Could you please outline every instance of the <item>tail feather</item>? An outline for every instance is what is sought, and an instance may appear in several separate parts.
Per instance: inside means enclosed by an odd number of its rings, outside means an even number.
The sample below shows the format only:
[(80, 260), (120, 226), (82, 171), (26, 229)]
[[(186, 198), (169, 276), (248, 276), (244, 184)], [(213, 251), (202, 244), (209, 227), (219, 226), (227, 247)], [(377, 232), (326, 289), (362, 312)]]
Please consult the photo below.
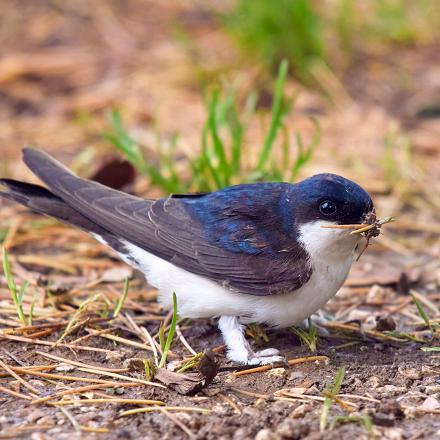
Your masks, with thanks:
[(6, 191), (0, 191), (0, 196), (19, 203), (38, 213), (46, 215), (84, 230), (101, 236), (110, 234), (106, 230), (78, 212), (68, 205), (60, 198), (45, 188), (41, 186), (18, 181), (10, 179), (0, 179), (0, 185), (5, 187)]

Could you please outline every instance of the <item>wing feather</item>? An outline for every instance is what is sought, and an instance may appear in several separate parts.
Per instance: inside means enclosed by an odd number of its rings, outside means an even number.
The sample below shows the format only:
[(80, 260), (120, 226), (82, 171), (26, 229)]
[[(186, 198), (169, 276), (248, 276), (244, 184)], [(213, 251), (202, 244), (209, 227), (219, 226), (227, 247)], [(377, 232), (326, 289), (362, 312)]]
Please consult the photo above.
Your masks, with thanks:
[[(310, 277), (311, 269), (307, 254), (301, 246), (280, 230), (275, 213), (268, 211), (266, 220), (262, 213), (255, 212), (251, 209), (242, 211), (223, 203), (216, 207), (217, 200), (213, 198), (212, 218), (204, 220), (192, 207), (210, 194), (172, 197), (155, 201), (147, 200), (117, 191), (78, 177), (48, 155), (37, 150), (25, 149), (24, 160), (31, 170), (48, 185), (52, 192), (79, 213), (113, 234), (128, 241), (141, 248), (184, 269), (208, 278), (239, 292), (254, 295), (267, 295), (291, 292), (302, 286)], [(265, 228), (275, 228), (279, 243), (274, 247), (265, 235)], [(206, 224), (227, 231), (221, 236), (210, 235)], [(232, 231), (226, 230), (233, 220), (237, 225)], [(223, 244), (224, 236), (228, 242)]]

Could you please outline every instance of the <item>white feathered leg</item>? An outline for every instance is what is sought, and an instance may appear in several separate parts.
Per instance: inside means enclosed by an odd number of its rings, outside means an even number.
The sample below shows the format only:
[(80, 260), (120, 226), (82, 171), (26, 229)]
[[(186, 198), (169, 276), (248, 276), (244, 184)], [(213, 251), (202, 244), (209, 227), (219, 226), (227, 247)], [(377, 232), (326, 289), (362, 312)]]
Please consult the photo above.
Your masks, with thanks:
[(250, 346), (244, 335), (244, 326), (240, 324), (237, 317), (229, 316), (221, 316), (218, 325), (223, 337), (228, 350), (227, 355), (228, 359), (243, 364), (251, 365), (268, 364), (283, 361), (283, 357), (278, 355), (279, 351), (275, 349), (271, 348), (256, 352), (253, 351)]

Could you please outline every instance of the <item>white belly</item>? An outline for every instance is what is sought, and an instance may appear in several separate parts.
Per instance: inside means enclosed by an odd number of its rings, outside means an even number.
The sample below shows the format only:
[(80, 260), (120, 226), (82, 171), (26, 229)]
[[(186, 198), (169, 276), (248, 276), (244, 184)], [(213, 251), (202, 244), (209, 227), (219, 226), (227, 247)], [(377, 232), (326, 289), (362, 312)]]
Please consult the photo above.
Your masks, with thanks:
[(254, 322), (265, 323), (272, 326), (285, 327), (299, 323), (322, 307), (327, 301), (337, 293), (347, 276), (353, 260), (353, 252), (358, 239), (344, 231), (321, 228), (322, 222), (316, 222), (311, 225), (307, 224), (301, 231), (301, 237), (313, 237), (312, 241), (302, 239), (310, 255), (313, 271), (311, 278), (305, 285), (289, 294), (261, 296), (235, 293), (206, 278), (185, 271), (127, 242), (125, 246), (133, 258), (137, 260), (139, 266), (150, 284), (159, 290), (159, 301), (167, 308), (172, 308), (172, 293), (176, 293), (180, 317), (196, 318), (220, 316), (240, 316), (244, 322)]

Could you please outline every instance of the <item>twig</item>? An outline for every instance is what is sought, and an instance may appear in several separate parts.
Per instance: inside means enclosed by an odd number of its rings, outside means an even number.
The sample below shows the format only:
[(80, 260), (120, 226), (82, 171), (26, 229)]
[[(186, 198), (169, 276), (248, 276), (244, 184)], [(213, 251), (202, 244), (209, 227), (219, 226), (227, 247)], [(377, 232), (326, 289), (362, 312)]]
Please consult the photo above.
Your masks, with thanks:
[(115, 382), (101, 379), (96, 379), (85, 377), (72, 376), (41, 372), (39, 371), (31, 371), (27, 369), (24, 369), (20, 367), (15, 367), (13, 368), (16, 373), (20, 373), (26, 375), (40, 377), (48, 379), (59, 380), (75, 381), (89, 383), (93, 383), (108, 384), (110, 386)]
[(182, 333), (182, 332), (179, 325), (177, 323), (176, 328), (176, 333), (182, 343), (187, 350), (194, 356), (198, 355), (197, 354), (197, 352), (191, 347), (186, 339)]
[(21, 398), (27, 400), (32, 400), (32, 397), (23, 394), (15, 391), (11, 390), (8, 388), (1, 386), (0, 387), (0, 392), (11, 395), (15, 397)]
[(235, 413), (239, 415), (243, 413), (242, 412), (241, 410), (235, 402), (227, 396), (221, 393), (218, 393), (217, 396), (227, 404), (232, 407)]
[(74, 361), (44, 352), (36, 351), (37, 354), (44, 357), (61, 362), (67, 364), (80, 367), (89, 368), (93, 368), (94, 370), (98, 370), (108, 372), (120, 373), (123, 372), (127, 372), (130, 370), (127, 368), (109, 368), (92, 365), (86, 364), (78, 361)]
[(156, 400), (138, 399), (114, 398), (105, 398), (99, 399), (94, 398), (90, 399), (70, 400), (62, 400), (55, 402), (49, 402), (50, 405), (57, 406), (76, 404), (88, 404), (111, 403), (125, 404), (142, 405), (165, 405), (165, 403), (161, 401)]
[(94, 374), (116, 378), (123, 379), (121, 380), (140, 383), (161, 388), (166, 388), (165, 386), (160, 384), (140, 379), (122, 375), (105, 371), (101, 370), (97, 370), (89, 368), (79, 368), (80, 371), (86, 372)]
[(73, 416), (67, 409), (61, 407), (60, 409), (70, 422), (76, 432), (81, 432), (81, 427), (80, 425)]
[(135, 414), (148, 412), (159, 411), (160, 409), (164, 409), (168, 411), (189, 412), (209, 413), (213, 411), (211, 409), (194, 407), (186, 407), (170, 406), (156, 407), (152, 406), (154, 407), (138, 408), (129, 410), (121, 412), (119, 416), (125, 416)]
[(165, 410), (164, 409), (159, 407), (158, 409), (167, 417), (174, 423), (183, 431), (187, 434), (189, 438), (194, 439), (196, 438), (194, 434), (178, 419), (173, 415), (169, 413)]
[(233, 392), (244, 395), (244, 396), (267, 400), (270, 396), (268, 395), (256, 393), (244, 390), (234, 387), (229, 386), (228, 389)]
[(27, 342), (32, 344), (49, 346), (52, 347), (62, 347), (69, 348), (73, 350), (79, 350), (97, 352), (108, 353), (112, 353), (111, 350), (94, 347), (75, 345), (68, 344), (62, 343), (57, 344), (54, 342), (46, 341), (37, 339), (33, 339), (12, 335), (0, 334), (0, 340), (4, 339), (16, 341), (21, 342)]
[(145, 342), (149, 343), (152, 350), (155, 363), (157, 367), (159, 364), (158, 353), (157, 348), (161, 349), (156, 343), (146, 328), (138, 326), (131, 316), (128, 313), (123, 315), (125, 319), (134, 331), (138, 334), (139, 338)]
[(104, 388), (104, 389), (109, 388), (115, 387), (116, 388), (137, 387), (141, 386), (141, 384), (130, 382), (113, 382), (113, 385), (110, 383), (94, 384), (66, 390), (55, 393), (41, 398), (32, 400), (31, 404), (39, 404), (58, 397), (71, 394), (78, 394), (86, 392)]
[(17, 374), (6, 364), (2, 361), (0, 359), (0, 366), (5, 370), (25, 387), (33, 393), (39, 396), (40, 392), (21, 377)]
[(92, 335), (97, 336), (117, 342), (127, 345), (128, 345), (148, 351), (153, 351), (151, 347), (141, 343), (124, 338), (116, 335), (110, 334), (103, 334), (89, 329), (86, 331), (89, 331)]
[[(231, 373), (236, 377), (244, 375), (256, 373), (260, 372), (264, 372), (269, 370), (281, 366), (277, 365), (268, 364), (270, 365), (265, 365), (258, 367), (253, 368), (235, 372)], [(324, 360), (328, 360), (328, 356), (312, 356), (308, 357), (304, 357), (295, 359), (288, 360), (287, 363), (290, 365), (294, 365), (307, 362), (311, 362)]]

